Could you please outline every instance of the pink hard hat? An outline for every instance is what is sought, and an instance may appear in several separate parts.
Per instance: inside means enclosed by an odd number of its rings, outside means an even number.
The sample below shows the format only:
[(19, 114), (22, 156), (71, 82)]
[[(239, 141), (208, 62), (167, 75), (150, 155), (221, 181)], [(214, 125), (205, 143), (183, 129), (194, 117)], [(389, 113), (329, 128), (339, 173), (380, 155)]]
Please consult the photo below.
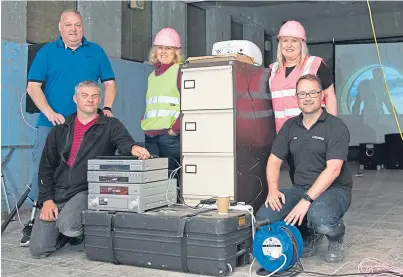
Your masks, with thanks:
[(170, 28), (163, 28), (163, 29), (159, 31), (155, 37), (153, 45), (157, 45), (171, 47), (181, 48), (181, 40), (179, 35), (174, 29)]
[(303, 39), (305, 42), (306, 38), (306, 35), (304, 27), (297, 21), (292, 21), (287, 21), (280, 29), (278, 36), (278, 38), (283, 37), (293, 37)]

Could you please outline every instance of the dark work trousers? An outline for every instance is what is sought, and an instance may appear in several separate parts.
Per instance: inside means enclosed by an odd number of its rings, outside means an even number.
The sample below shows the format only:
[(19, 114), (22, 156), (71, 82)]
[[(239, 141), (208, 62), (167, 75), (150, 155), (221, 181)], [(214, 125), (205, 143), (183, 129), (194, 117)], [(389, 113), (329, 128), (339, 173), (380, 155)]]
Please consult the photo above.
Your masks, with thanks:
[[(337, 241), (343, 238), (345, 233), (345, 226), (342, 218), (350, 206), (351, 200), (351, 188), (336, 186), (330, 186), (324, 193), (314, 200), (309, 209), (307, 214), (304, 218), (304, 223), (300, 226), (296, 225), (300, 231), (304, 239), (314, 234), (314, 232), (325, 235), (331, 241)], [(268, 219), (272, 222), (283, 220), (291, 211), (300, 200), (302, 196), (306, 193), (310, 186), (294, 186), (293, 188), (280, 190), (285, 196), (286, 205), (282, 204), (282, 209), (279, 211), (273, 211), (269, 205), (267, 209), (263, 203), (262, 207), (258, 210), (256, 217), (256, 221), (262, 221)]]
[[(145, 135), (145, 146), (146, 148), (152, 156), (156, 156), (166, 158), (168, 158), (169, 172), (170, 177), (171, 172), (180, 166), (180, 135), (174, 136), (169, 135), (167, 131), (163, 134), (152, 137)], [(176, 174), (172, 177), (177, 179), (177, 187), (180, 188), (179, 183), (180, 185), (180, 170), (178, 170)], [(178, 199), (180, 194), (178, 189)]]
[(57, 221), (47, 222), (40, 219), (40, 212), (38, 212), (33, 228), (29, 246), (31, 254), (34, 258), (45, 258), (57, 250), (64, 246), (66, 237), (78, 237), (83, 235), (82, 212), (88, 208), (88, 191), (84, 191), (78, 193), (68, 201), (57, 205), (59, 212)]

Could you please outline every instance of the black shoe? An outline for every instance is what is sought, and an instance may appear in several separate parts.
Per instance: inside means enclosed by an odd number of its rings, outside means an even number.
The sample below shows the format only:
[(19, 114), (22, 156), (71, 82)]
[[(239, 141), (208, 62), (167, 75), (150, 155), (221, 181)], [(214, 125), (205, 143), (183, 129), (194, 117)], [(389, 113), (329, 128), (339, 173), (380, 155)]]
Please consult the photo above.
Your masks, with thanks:
[(69, 242), (72, 245), (78, 245), (84, 242), (84, 236), (81, 236), (77, 237), (73, 237), (69, 238), (68, 244)]
[(320, 243), (322, 240), (324, 236), (325, 235), (320, 234), (316, 234), (304, 239), (304, 248), (302, 256), (304, 258), (311, 257), (315, 255), (317, 253)]
[(34, 220), (31, 220), (25, 225), (22, 231), (23, 235), (22, 239), (20, 241), (20, 246), (24, 247), (28, 247), (29, 245), (31, 235), (32, 231), (33, 223), (34, 225)]
[(266, 276), (270, 274), (270, 272), (265, 270), (264, 268), (258, 268), (260, 269), (256, 270), (256, 274), (260, 276)]
[(343, 261), (345, 256), (344, 255), (343, 239), (336, 241), (329, 241), (328, 251), (327, 252), (325, 256), (325, 261), (329, 263), (337, 263)]
[(59, 249), (63, 247), (67, 244), (69, 243), (71, 245), (78, 245), (82, 243), (83, 243), (84, 239), (83, 236), (75, 237), (68, 237), (64, 235), (61, 233), (59, 233), (59, 236), (58, 236), (56, 249)]
[(58, 249), (63, 248), (68, 242), (69, 244), (70, 239), (71, 238), (64, 235), (61, 233), (59, 233), (56, 244), (56, 249)]

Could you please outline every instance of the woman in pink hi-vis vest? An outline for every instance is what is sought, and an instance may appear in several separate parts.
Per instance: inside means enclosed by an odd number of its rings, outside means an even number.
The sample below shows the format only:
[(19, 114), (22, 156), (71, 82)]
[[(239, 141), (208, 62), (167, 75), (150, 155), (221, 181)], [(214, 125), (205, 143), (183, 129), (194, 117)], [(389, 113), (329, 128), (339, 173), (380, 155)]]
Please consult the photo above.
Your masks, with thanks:
[(269, 81), (270, 89), (272, 97), (272, 102), (275, 118), (276, 132), (278, 133), (287, 119), (297, 116), (301, 112), (297, 105), (296, 92), (296, 82), (302, 76), (308, 74), (315, 74), (321, 79), (324, 96), (324, 104), (328, 112), (337, 116), (337, 103), (334, 88), (332, 75), (322, 58), (309, 55), (304, 27), (298, 21), (287, 21), (280, 29), (278, 36), (279, 42), (277, 52), (277, 61), (270, 65), (271, 73)]

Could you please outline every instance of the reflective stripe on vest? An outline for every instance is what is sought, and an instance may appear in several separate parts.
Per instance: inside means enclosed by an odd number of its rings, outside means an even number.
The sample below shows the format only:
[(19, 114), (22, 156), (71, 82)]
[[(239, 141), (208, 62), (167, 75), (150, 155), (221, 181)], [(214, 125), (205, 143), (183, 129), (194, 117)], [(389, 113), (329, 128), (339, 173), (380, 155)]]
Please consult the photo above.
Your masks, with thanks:
[(274, 111), (275, 116), (276, 120), (278, 118), (284, 119), (282, 118), (288, 118), (298, 116), (301, 112), (302, 111), (298, 108), (292, 108), (290, 109), (286, 109), (282, 111)]
[(313, 63), (315, 58), (314, 56), (310, 56), (308, 59), (308, 61), (306, 62), (302, 76), (309, 74), (309, 71)]
[(278, 66), (278, 62), (275, 62), (272, 67), (271, 76), (270, 74), (269, 81), (269, 85), (271, 89), (272, 86), (272, 82), (276, 72), (277, 72)]
[(147, 105), (159, 103), (171, 104), (175, 104), (179, 105), (180, 103), (180, 99), (176, 97), (164, 96), (154, 96), (147, 99), (146, 103)]
[(178, 118), (180, 112), (179, 112), (172, 110), (153, 110), (145, 112), (144, 117), (144, 119), (158, 117), (171, 117)]
[(271, 90), (272, 101), (275, 118), (276, 132), (278, 133), (287, 119), (297, 116), (302, 112), (299, 108), (296, 95), (296, 83), (301, 76), (308, 74), (316, 74), (323, 59), (313, 56), (309, 56), (306, 60), (304, 66), (301, 68), (295, 67), (291, 73), (290, 73), (286, 79), (285, 74), (286, 67), (279, 73), (277, 73), (278, 67), (278, 63), (273, 63), (271, 67), (272, 70), (269, 82)]
[(272, 99), (285, 97), (290, 96), (294, 97), (296, 94), (296, 90), (294, 89), (290, 89), (288, 90), (276, 91), (272, 92)]

